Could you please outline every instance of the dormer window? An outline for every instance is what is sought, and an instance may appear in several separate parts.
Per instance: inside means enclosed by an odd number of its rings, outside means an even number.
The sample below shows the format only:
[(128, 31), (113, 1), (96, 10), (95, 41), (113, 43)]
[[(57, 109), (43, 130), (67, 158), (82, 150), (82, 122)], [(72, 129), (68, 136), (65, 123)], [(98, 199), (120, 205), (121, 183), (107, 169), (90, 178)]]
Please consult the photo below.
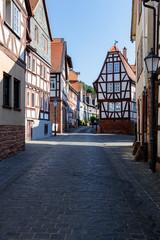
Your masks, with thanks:
[(21, 13), (19, 9), (16, 5), (12, 0), (6, 0), (5, 3), (5, 21), (13, 30), (19, 37), (20, 35), (20, 27)]

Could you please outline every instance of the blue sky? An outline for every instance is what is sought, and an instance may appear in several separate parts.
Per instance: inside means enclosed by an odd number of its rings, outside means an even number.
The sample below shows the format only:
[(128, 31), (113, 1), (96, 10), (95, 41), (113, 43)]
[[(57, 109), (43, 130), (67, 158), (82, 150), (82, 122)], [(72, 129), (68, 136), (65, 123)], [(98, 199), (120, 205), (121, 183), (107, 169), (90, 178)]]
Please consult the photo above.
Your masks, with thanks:
[(74, 70), (80, 72), (79, 80), (84, 81), (87, 85), (92, 85), (92, 82), (96, 80), (100, 72), (108, 50), (114, 45), (116, 39), (118, 42), (117, 46), (122, 53), (124, 45), (127, 49), (127, 55), (130, 64), (135, 64), (135, 52), (134, 43), (131, 43), (130, 39), (131, 17), (131, 9), (132, 1), (130, 0), (66, 0), (46, 0), (51, 29), (53, 38), (64, 38), (67, 43), (67, 49), (68, 55), (72, 57)]

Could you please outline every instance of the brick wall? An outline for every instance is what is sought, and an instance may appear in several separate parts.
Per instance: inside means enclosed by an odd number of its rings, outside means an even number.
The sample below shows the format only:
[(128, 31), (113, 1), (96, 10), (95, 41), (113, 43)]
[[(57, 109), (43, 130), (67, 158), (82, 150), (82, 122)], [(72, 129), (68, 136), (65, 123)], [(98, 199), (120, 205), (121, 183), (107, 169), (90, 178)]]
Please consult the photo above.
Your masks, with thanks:
[(0, 128), (0, 160), (9, 157), (18, 153), (25, 150), (25, 126), (21, 126), (5, 125), (1, 125)]
[(123, 134), (129, 134), (127, 135), (133, 134), (134, 136), (135, 132), (135, 123), (131, 121), (127, 120), (100, 120), (100, 128), (101, 133), (106, 133)]

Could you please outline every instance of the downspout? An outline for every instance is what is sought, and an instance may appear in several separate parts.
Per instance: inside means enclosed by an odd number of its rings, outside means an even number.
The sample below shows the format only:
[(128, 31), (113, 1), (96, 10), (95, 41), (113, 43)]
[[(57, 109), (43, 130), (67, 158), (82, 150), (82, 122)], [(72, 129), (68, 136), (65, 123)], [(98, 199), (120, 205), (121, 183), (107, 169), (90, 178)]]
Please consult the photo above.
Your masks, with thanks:
[(153, 10), (153, 48), (155, 54), (155, 33), (156, 19), (156, 11), (155, 7), (148, 5), (144, 2), (143, 3), (144, 7), (148, 8)]
[[(147, 134), (147, 97), (146, 80), (146, 66), (144, 60), (143, 63), (143, 76), (144, 92), (144, 115), (145, 113), (144, 118), (144, 159), (147, 163), (148, 157), (148, 151)], [(143, 56), (147, 55), (146, 54), (146, 39), (145, 22), (145, 8), (144, 5), (142, 9), (143, 17)]]

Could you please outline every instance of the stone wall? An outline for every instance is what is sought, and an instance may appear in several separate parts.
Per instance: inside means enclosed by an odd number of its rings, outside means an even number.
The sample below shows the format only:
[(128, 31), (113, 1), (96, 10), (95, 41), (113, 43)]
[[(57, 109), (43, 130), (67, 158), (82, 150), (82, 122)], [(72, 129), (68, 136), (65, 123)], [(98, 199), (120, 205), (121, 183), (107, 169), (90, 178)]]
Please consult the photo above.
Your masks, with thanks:
[(0, 125), (0, 160), (9, 157), (18, 153), (25, 150), (25, 126), (20, 126), (14, 125), (16, 126), (10, 125)]

